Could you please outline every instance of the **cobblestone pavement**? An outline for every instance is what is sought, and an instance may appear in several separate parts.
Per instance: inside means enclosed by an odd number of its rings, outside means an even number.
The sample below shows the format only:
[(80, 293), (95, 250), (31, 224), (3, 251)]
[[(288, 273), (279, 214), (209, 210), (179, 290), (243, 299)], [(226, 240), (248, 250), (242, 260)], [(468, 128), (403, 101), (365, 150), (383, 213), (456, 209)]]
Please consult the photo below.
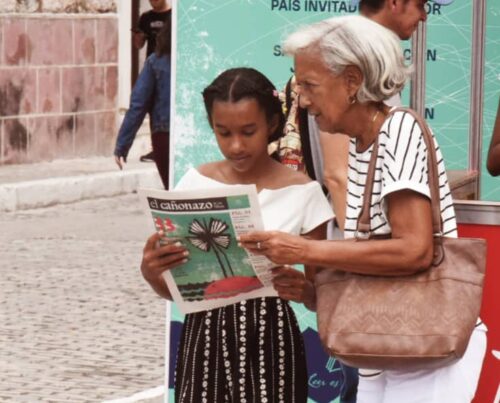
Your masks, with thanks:
[(143, 214), (137, 195), (128, 195), (107, 199), (101, 199), (43, 209), (0, 214), (0, 402), (93, 402), (122, 398), (163, 384), (164, 340), (164, 302), (152, 292), (142, 278), (138, 269), (143, 243), (149, 231), (147, 218)]

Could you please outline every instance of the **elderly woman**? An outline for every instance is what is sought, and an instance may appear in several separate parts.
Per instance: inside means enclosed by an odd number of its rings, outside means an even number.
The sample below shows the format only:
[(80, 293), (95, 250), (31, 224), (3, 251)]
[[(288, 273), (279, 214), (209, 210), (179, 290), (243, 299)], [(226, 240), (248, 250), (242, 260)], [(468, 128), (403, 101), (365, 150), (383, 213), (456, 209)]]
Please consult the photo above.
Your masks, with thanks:
[[(351, 139), (349, 154), (348, 189), (345, 231), (345, 241), (315, 241), (279, 232), (255, 232), (241, 237), (242, 245), (255, 253), (263, 254), (278, 264), (286, 265), (300, 263), (364, 274), (385, 275), (405, 267), (409, 274), (430, 267), (433, 253), (433, 242), (431, 208), (427, 169), (427, 156), (422, 129), (410, 114), (400, 111), (391, 114), (384, 101), (402, 90), (409, 73), (396, 35), (374, 22), (358, 15), (326, 20), (306, 27), (291, 35), (285, 43), (284, 50), (294, 58), (301, 103), (316, 120), (321, 130), (333, 133), (346, 133)], [(391, 370), (371, 372), (360, 370), (358, 403), (470, 402), (475, 393), (486, 346), (486, 330), (483, 324), (475, 327), (464, 357), (451, 365), (414, 372)], [(370, 213), (372, 235), (393, 234), (390, 239), (355, 242), (354, 238), (373, 143), (378, 138), (379, 143)], [(299, 271), (277, 269), (275, 286), (281, 296), (314, 307), (314, 288)], [(436, 145), (440, 183), (440, 204), (444, 236), (457, 237), (455, 215), (442, 156)]]

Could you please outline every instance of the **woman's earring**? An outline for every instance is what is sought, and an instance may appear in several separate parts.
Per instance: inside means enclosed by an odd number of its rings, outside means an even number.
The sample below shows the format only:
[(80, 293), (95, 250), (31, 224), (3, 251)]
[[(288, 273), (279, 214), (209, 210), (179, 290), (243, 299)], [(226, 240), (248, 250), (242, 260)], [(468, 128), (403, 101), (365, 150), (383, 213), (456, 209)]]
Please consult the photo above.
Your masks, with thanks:
[(352, 105), (356, 103), (356, 97), (354, 96), (349, 96), (349, 104)]

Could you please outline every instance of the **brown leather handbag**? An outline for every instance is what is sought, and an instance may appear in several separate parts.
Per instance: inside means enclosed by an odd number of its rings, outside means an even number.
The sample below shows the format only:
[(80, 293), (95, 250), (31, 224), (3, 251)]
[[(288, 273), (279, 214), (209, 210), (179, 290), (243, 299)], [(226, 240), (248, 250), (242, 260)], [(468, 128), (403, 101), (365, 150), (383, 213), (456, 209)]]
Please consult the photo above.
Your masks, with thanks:
[[(436, 155), (434, 143), (428, 127), (423, 119), (410, 109), (403, 109), (415, 117), (423, 131), (428, 153), (429, 184), (431, 193), (434, 239), (434, 258), (430, 269), (411, 275), (383, 276), (364, 275), (326, 269), (316, 274), (317, 310), (318, 329), (322, 343), (327, 352), (350, 366), (371, 369), (393, 369), (409, 371), (445, 365), (463, 356), (480, 311), (483, 284), (486, 262), (486, 240), (480, 239), (442, 237), (442, 227)], [(378, 145), (378, 140), (374, 147), (368, 171), (362, 210), (358, 222), (358, 233), (370, 233), (370, 204)], [(364, 242), (356, 235), (357, 241)]]

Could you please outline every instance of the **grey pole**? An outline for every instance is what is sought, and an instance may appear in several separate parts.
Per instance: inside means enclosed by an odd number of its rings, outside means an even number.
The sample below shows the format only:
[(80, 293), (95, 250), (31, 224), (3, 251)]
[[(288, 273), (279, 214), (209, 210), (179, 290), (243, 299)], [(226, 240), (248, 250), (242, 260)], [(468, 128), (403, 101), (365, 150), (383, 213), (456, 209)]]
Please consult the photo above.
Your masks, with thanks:
[(468, 166), (469, 170), (477, 171), (478, 176), (475, 185), (475, 192), (480, 199), (480, 185), (482, 162), (482, 130), (483, 108), (484, 86), (485, 35), (486, 17), (486, 0), (473, 0), (473, 7), (472, 46), (471, 74), (470, 115), (469, 138), (469, 157)]
[(414, 68), (414, 74), (411, 81), (410, 92), (410, 105), (416, 112), (425, 117), (425, 94), (426, 72), (426, 24), (421, 22), (411, 38), (412, 60)]

